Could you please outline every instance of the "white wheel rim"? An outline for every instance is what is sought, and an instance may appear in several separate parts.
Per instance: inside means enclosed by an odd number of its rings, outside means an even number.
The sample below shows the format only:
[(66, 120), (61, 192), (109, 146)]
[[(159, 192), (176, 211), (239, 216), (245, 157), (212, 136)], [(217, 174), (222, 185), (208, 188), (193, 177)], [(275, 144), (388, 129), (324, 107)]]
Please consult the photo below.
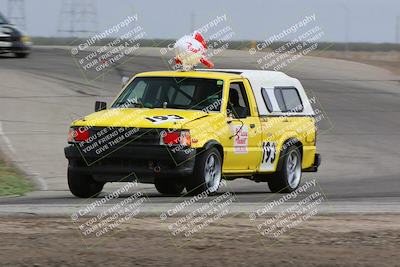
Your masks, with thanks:
[(213, 192), (217, 191), (221, 180), (221, 165), (220, 161), (216, 155), (214, 154), (210, 154), (207, 158), (205, 162), (205, 169), (204, 167), (205, 173), (204, 172), (205, 180), (205, 184), (209, 192)]
[(287, 176), (288, 183), (291, 188), (295, 188), (299, 185), (301, 177), (301, 166), (300, 157), (297, 151), (293, 150), (295, 151), (291, 151), (287, 158), (287, 165), (286, 163), (287, 168), (287, 172), (288, 178)]

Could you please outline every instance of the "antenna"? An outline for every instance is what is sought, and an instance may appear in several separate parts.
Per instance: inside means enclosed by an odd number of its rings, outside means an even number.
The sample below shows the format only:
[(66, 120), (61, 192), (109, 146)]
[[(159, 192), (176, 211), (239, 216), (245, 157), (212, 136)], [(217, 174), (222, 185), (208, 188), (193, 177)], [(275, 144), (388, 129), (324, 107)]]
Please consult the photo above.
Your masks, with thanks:
[(60, 13), (59, 20), (58, 33), (62, 35), (66, 34), (67, 36), (74, 37), (85, 37), (91, 34), (97, 33), (97, 19), (96, 0), (62, 0)]
[(8, 15), (7, 13), (9, 20), (20, 28), (24, 30), (26, 29), (25, 7), (25, 0), (8, 0)]
[(397, 17), (396, 15), (396, 19), (395, 34), (395, 39), (396, 43), (400, 43), (400, 15), (398, 15)]

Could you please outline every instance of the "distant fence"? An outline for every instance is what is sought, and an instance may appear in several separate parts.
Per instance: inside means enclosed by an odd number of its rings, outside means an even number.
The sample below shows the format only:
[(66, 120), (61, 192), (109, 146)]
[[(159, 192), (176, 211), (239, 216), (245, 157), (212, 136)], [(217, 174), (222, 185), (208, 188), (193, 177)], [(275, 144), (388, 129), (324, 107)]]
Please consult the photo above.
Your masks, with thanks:
[[(320, 42), (317, 49), (329, 51), (372, 51), (400, 51), (400, 44), (386, 43), (350, 43), (324, 42)], [(81, 43), (86, 39), (70, 38), (46, 37), (32, 37), (34, 44), (39, 45), (72, 45)], [(144, 39), (139, 41), (141, 47), (164, 47), (169, 44), (175, 42), (175, 39)], [(244, 50), (253, 47), (259, 43), (263, 43), (260, 40), (259, 42), (244, 40), (246, 41), (230, 41), (228, 47), (229, 49), (240, 50)], [(275, 42), (270, 45), (267, 49), (273, 50), (285, 44), (285, 42)], [(97, 46), (105, 45), (112, 41), (112, 39), (104, 39), (95, 43)]]

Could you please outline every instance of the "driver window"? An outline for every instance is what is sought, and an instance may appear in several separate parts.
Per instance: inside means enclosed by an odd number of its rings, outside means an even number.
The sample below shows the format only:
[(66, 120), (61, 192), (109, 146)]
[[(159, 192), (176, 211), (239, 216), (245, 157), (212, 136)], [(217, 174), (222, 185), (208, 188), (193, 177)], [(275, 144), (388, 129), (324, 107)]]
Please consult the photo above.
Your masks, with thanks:
[(249, 116), (250, 116), (250, 112), (249, 107), (248, 100), (244, 85), (242, 82), (235, 82), (230, 84), (228, 107), (228, 115), (230, 115), (235, 118), (245, 118)]

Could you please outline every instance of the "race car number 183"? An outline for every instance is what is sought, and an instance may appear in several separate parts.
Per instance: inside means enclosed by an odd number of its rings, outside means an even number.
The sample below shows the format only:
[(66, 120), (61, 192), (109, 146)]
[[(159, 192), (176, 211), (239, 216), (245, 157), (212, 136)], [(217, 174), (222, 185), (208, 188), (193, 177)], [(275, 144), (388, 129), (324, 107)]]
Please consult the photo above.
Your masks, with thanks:
[(159, 116), (147, 117), (145, 118), (155, 124), (158, 124), (167, 122), (171, 122), (181, 120), (185, 119), (184, 118), (178, 115), (167, 115), (163, 116)]

